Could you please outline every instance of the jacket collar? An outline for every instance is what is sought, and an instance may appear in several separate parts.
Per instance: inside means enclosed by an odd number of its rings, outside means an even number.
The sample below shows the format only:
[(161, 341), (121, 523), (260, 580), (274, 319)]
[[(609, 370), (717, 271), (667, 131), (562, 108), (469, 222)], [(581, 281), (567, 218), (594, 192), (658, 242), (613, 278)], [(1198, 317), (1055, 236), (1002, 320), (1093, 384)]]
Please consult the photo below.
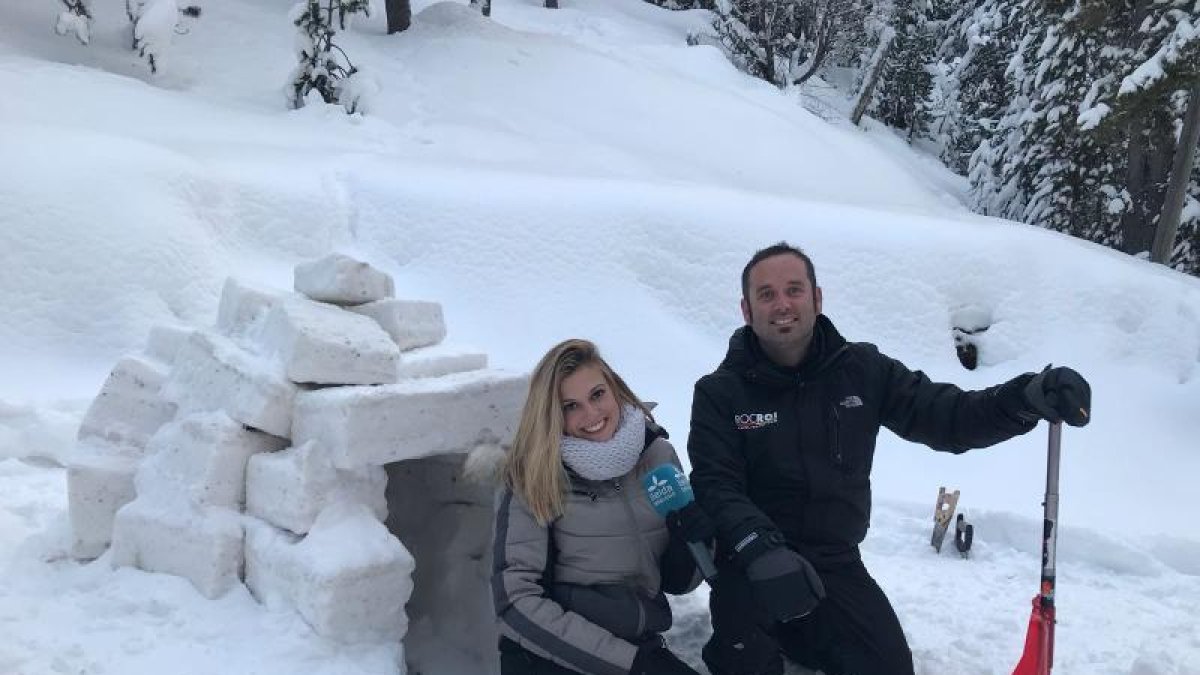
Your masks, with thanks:
[(849, 344), (824, 314), (818, 316), (814, 328), (813, 340), (808, 352), (798, 368), (792, 369), (780, 366), (771, 361), (762, 349), (757, 337), (749, 326), (743, 326), (734, 331), (730, 338), (727, 354), (718, 369), (733, 371), (748, 380), (778, 387), (793, 386), (796, 382), (813, 378), (838, 360)]

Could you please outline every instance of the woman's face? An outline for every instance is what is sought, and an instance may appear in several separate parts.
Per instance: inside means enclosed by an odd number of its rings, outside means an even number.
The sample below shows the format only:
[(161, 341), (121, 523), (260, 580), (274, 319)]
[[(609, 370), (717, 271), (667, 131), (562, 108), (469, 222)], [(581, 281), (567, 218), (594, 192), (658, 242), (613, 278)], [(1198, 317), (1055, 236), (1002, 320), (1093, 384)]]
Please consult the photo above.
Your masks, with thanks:
[(607, 441), (614, 435), (620, 420), (620, 407), (612, 390), (598, 365), (582, 365), (570, 375), (562, 380), (559, 392), (562, 404), (564, 431), (567, 435), (593, 441)]

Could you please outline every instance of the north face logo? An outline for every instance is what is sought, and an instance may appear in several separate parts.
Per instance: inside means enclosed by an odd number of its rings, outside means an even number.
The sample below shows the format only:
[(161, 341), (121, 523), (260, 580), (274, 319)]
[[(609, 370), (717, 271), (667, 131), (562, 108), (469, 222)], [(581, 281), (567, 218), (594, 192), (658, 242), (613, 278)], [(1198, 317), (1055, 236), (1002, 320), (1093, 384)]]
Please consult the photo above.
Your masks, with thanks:
[(739, 430), (749, 430), (758, 429), (777, 422), (778, 418), (778, 412), (771, 412), (769, 413), (743, 413), (734, 415), (734, 419), (735, 427)]
[(851, 395), (844, 398), (839, 404), (841, 406), (847, 408), (862, 407), (863, 403), (862, 399), (856, 395)]

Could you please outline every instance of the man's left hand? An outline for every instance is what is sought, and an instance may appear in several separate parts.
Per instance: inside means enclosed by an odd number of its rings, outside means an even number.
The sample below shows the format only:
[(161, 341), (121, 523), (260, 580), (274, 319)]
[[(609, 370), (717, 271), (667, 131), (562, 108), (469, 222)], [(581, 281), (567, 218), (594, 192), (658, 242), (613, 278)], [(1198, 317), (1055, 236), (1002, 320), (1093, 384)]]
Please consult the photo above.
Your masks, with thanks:
[(1051, 422), (1064, 422), (1068, 425), (1078, 427), (1086, 425), (1090, 421), (1091, 411), (1091, 396), (1090, 385), (1079, 373), (1068, 367), (1048, 367), (1033, 377), (1025, 387), (1024, 396), (1031, 409), (1039, 416)]

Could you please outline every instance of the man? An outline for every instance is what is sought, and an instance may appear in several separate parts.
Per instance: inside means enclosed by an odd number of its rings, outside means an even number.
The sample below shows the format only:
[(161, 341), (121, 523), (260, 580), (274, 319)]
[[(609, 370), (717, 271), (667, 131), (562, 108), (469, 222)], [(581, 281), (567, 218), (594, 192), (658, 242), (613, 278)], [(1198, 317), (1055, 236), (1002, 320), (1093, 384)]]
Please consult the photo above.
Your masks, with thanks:
[(732, 335), (727, 356), (716, 370), (696, 383), (688, 448), (696, 499), (717, 525), (719, 577), (710, 598), (714, 634), (702, 655), (713, 675), (778, 675), (784, 671), (780, 650), (791, 659), (829, 675), (912, 675), (912, 656), (894, 610), (861, 561), (858, 547), (868, 530), (871, 498), (870, 473), (878, 429), (884, 425), (903, 438), (953, 453), (989, 446), (1033, 429), (1039, 419), (1086, 425), (1090, 409), (1090, 385), (1069, 368), (1050, 368), (980, 391), (964, 391), (951, 384), (935, 383), (866, 343), (847, 342), (821, 312), (822, 298), (811, 260), (802, 251), (783, 242), (757, 252), (742, 271), (742, 310), (746, 324)]

